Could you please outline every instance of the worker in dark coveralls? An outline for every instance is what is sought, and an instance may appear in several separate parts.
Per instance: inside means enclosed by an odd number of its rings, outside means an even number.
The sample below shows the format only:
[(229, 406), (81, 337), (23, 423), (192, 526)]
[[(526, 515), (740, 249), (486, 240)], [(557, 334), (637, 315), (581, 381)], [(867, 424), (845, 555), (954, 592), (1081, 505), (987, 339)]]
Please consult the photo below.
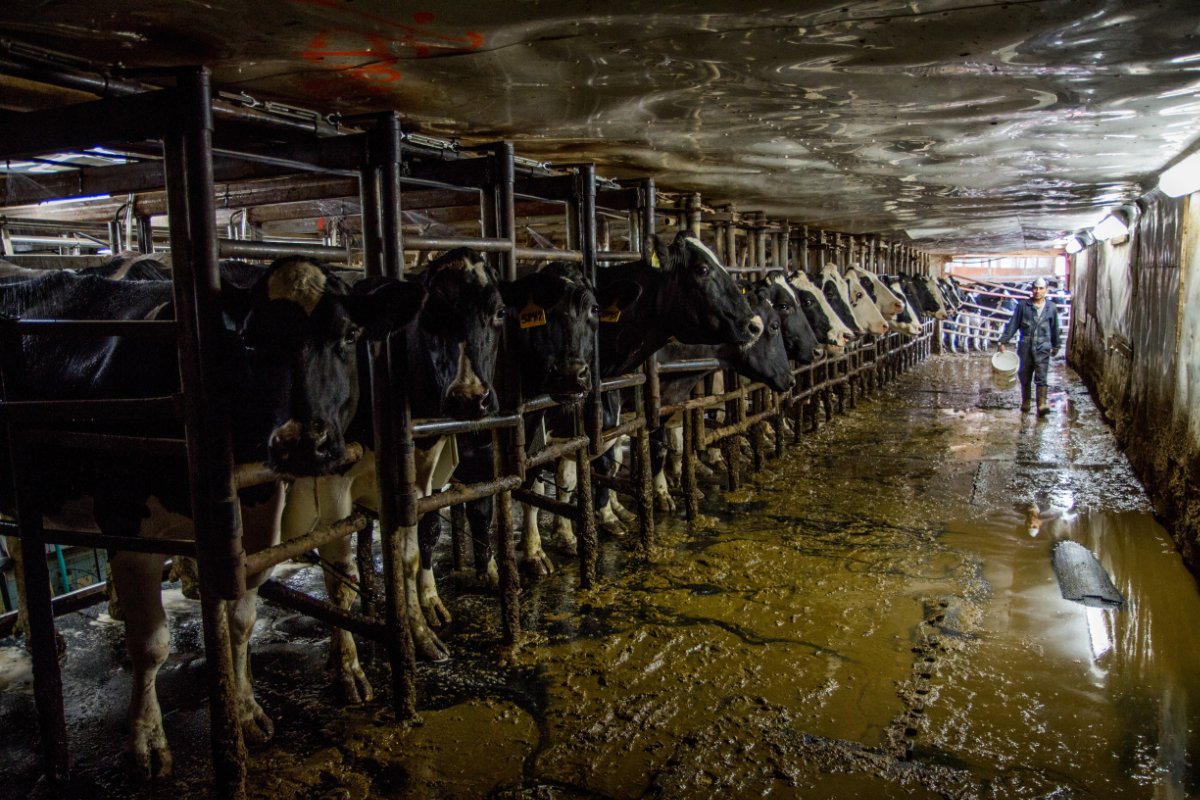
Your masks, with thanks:
[(1031, 383), (1036, 384), (1037, 416), (1045, 416), (1049, 410), (1047, 403), (1047, 375), (1050, 357), (1058, 354), (1060, 347), (1060, 337), (1056, 304), (1047, 298), (1047, 284), (1044, 278), (1039, 278), (1034, 282), (1032, 298), (1020, 300), (1000, 337), (1000, 351), (1004, 352), (1005, 346), (1019, 331), (1020, 338), (1017, 350), (1019, 358), (1018, 378), (1021, 386), (1022, 398), (1021, 411), (1026, 412), (1030, 411)]

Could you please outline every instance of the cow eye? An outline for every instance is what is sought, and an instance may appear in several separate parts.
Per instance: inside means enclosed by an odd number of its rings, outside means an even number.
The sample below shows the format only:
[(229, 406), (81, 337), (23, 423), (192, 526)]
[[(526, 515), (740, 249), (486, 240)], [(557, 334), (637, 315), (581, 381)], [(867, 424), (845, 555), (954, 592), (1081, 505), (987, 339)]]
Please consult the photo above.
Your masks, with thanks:
[(592, 305), (590, 311), (591, 315), (598, 316), (600, 312), (600, 307), (597, 305)]
[(495, 319), (498, 321), (502, 321), (507, 315), (508, 309), (504, 306), (500, 306), (495, 313)]
[(362, 329), (358, 327), (351, 327), (345, 334), (343, 338), (343, 343), (349, 346), (355, 345), (362, 335)]
[(778, 322), (770, 324), (770, 331), (773, 333), (778, 333), (780, 329), (780, 326)]
[(710, 270), (709, 266), (705, 264), (702, 264), (697, 267), (696, 271), (700, 276), (704, 276), (708, 275)]

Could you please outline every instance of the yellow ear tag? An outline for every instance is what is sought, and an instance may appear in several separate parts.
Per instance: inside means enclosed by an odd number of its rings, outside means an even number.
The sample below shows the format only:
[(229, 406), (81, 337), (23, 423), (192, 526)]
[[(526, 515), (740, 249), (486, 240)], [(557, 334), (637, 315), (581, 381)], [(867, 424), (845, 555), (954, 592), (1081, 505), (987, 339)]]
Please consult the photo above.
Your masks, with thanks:
[(650, 256), (649, 263), (651, 267), (658, 268), (662, 267), (656, 250), (652, 250)]
[(518, 317), (520, 328), (525, 329), (546, 325), (547, 319), (545, 309), (530, 300), (528, 304), (520, 310)]
[(741, 292), (743, 295), (747, 294), (747, 289), (744, 285), (742, 288), (741, 286)]
[(600, 315), (601, 322), (608, 323), (615, 323), (619, 321), (621, 315), (621, 311), (615, 300), (610, 306), (603, 309)]

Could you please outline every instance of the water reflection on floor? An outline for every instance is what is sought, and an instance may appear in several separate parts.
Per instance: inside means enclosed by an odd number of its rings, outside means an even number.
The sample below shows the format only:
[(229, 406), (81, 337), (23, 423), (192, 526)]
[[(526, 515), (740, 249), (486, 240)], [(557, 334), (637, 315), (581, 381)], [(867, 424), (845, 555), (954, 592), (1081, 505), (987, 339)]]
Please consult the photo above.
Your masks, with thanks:
[[(1085, 391), (1065, 369), (1055, 369), (1054, 412), (1044, 421), (1019, 413), (1014, 389), (993, 384), (986, 358), (938, 357), (794, 447), (737, 493), (710, 488), (702, 519), (692, 526), (664, 519), (652, 564), (640, 564), (617, 544), (605, 545), (600, 589), (578, 594), (568, 558), (554, 575), (524, 587), (525, 644), (517, 652), (498, 654), (496, 602), (484, 593), (449, 591), (456, 622), (445, 635), (455, 659), (421, 668), (422, 726), (397, 729), (383, 704), (335, 710), (320, 667), (324, 645), (319, 628), (269, 608), (256, 636), (255, 675), (264, 704), (277, 720), (276, 739), (253, 761), (250, 790), (254, 797), (669, 798), (750, 797), (1179, 798), (1200, 795), (1200, 648), (1194, 643), (1200, 596)], [(1050, 558), (1060, 540), (1075, 541), (1094, 553), (1125, 599), (1121, 609), (1089, 608), (1062, 598)], [(83, 764), (104, 794), (135, 796), (106, 772), (120, 725), (119, 703), (86, 715), (96, 743), (83, 748)], [(202, 743), (203, 703), (194, 691), (163, 700), (184, 707), (168, 716), (168, 736)], [(199, 796), (206, 765), (193, 754), (178, 779), (159, 789), (175, 797)], [(196, 668), (185, 643), (163, 674), (164, 686), (185, 686)], [(6, 724), (24, 704), (8, 689), (1, 708)], [(388, 686), (378, 660), (369, 667), (377, 688)]]

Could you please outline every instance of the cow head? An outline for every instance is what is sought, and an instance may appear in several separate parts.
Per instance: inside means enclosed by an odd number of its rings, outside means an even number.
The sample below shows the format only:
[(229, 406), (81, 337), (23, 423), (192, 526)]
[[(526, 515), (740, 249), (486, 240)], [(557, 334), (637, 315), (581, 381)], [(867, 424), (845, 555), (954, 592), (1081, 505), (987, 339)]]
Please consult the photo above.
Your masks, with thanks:
[(776, 391), (786, 391), (794, 385), (795, 381), (784, 342), (783, 327), (780, 316), (772, 299), (772, 290), (764, 286), (750, 287), (745, 296), (752, 311), (763, 321), (763, 332), (752, 344), (738, 348), (733, 352), (728, 352), (728, 357), (738, 372), (753, 380), (764, 383)]
[(847, 281), (856, 280), (861, 287), (875, 304), (881, 315), (886, 320), (892, 320), (904, 310), (904, 303), (880, 279), (877, 275), (871, 272), (855, 268), (847, 272)]
[(698, 239), (686, 232), (680, 231), (669, 245), (655, 238), (655, 255), (666, 282), (658, 296), (658, 312), (669, 315), (673, 334), (680, 342), (699, 344), (733, 344), (743, 346), (750, 344), (762, 333), (762, 321), (751, 312), (746, 300), (730, 274), (720, 263), (713, 252)]
[(893, 329), (910, 336), (921, 334), (920, 313), (912, 304), (903, 288), (903, 283), (899, 278), (892, 276), (881, 276), (881, 280), (884, 284), (902, 303), (902, 311), (896, 315), (892, 324)]
[(863, 332), (860, 328), (850, 305), (844, 282), (835, 264), (827, 264), (822, 269), (819, 280), (824, 297), (839, 318), (856, 338)]
[(501, 292), (517, 329), (522, 386), (526, 393), (533, 395), (548, 394), (559, 403), (578, 402), (591, 388), (596, 336), (601, 314), (606, 310), (623, 311), (641, 295), (641, 288), (629, 281), (618, 281), (604, 290), (599, 297), (577, 267), (564, 263), (552, 263), (537, 272), (513, 282), (501, 284)]
[(787, 284), (784, 276), (780, 272), (759, 284), (768, 291), (773, 308), (778, 313), (783, 335), (784, 346), (789, 357), (801, 364), (812, 364), (816, 357), (818, 338), (807, 317), (803, 312), (796, 294)]
[(419, 346), (429, 350), (421, 356), (431, 361), (439, 414), (460, 419), (477, 419), (498, 410), (498, 402), (492, 386), (501, 332), (505, 324), (508, 311), (500, 292), (496, 275), (479, 254), (466, 248), (458, 248), (441, 256), (430, 263), (421, 275), (427, 298), (416, 323), (422, 335)]
[(860, 329), (875, 335), (884, 335), (888, 329), (888, 325), (872, 297), (862, 285), (854, 268), (850, 268), (844, 277), (839, 276), (840, 284), (840, 291), (847, 302)]
[(827, 353), (832, 356), (840, 355), (842, 349), (854, 339), (854, 334), (840, 319), (829, 304), (822, 290), (817, 288), (804, 272), (794, 272), (787, 277), (787, 282), (796, 294), (801, 309), (805, 314), (818, 338), (818, 342), (824, 345)]
[(343, 459), (345, 451), (344, 433), (355, 411), (358, 399), (357, 344), (361, 338), (378, 340), (409, 322), (418, 311), (424, 294), (420, 287), (393, 280), (380, 281), (356, 292), (330, 270), (302, 256), (277, 260), (248, 286), (223, 285), (220, 296), (230, 324), (233, 347), (229, 374), (236, 458), (247, 461), (266, 460), (278, 471), (301, 475), (323, 474)]

